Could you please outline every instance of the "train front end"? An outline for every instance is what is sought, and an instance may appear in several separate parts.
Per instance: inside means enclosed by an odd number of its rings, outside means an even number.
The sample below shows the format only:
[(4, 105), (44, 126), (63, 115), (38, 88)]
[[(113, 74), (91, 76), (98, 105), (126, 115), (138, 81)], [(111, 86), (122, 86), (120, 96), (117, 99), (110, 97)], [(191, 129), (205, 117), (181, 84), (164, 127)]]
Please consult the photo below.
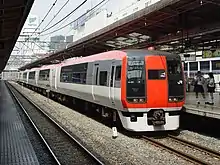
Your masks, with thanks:
[(179, 128), (180, 118), (180, 113), (183, 106), (185, 100), (184, 77), (180, 58), (178, 55), (164, 54), (146, 54), (142, 53), (130, 53), (123, 61), (123, 71), (124, 75), (122, 79), (121, 90), (121, 97), (124, 110), (119, 112), (119, 116), (122, 122), (123, 127), (129, 130), (134, 131), (159, 131), (176, 130)]

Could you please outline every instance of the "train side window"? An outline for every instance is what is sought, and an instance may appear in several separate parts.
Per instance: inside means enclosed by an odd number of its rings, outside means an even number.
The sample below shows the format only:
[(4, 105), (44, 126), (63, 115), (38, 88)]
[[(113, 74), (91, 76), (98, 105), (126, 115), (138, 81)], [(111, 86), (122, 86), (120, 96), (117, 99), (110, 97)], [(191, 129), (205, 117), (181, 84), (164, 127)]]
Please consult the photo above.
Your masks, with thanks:
[(97, 66), (96, 71), (96, 85), (98, 85), (98, 74), (99, 68)]
[(209, 71), (210, 67), (210, 65), (209, 61), (200, 61), (200, 70), (203, 71)]
[(197, 71), (198, 69), (198, 62), (191, 62), (189, 63), (190, 67), (190, 71)]
[(215, 60), (213, 61), (212, 62), (212, 70), (220, 70), (220, 60)]
[(120, 81), (121, 79), (121, 66), (118, 66), (116, 67), (115, 80)]
[(165, 70), (148, 70), (148, 79), (151, 80), (162, 80), (166, 78)]
[(30, 72), (29, 75), (29, 79), (35, 79), (35, 72)]
[(111, 69), (111, 73), (110, 82), (110, 86), (113, 87), (113, 79), (115, 66), (112, 66)]
[(24, 73), (23, 75), (23, 79), (26, 79), (27, 77), (27, 73)]
[(109, 72), (105, 71), (100, 71), (99, 84), (99, 85), (103, 86), (107, 86), (107, 73)]
[(184, 71), (188, 71), (188, 63), (184, 63)]
[(39, 76), (39, 80), (48, 81), (49, 80), (49, 76), (50, 70), (48, 69), (46, 70), (40, 70)]
[(65, 66), (61, 68), (60, 81), (60, 82), (67, 83), (85, 84), (86, 84), (86, 79), (88, 63), (83, 63), (81, 64), (77, 64), (73, 65)]

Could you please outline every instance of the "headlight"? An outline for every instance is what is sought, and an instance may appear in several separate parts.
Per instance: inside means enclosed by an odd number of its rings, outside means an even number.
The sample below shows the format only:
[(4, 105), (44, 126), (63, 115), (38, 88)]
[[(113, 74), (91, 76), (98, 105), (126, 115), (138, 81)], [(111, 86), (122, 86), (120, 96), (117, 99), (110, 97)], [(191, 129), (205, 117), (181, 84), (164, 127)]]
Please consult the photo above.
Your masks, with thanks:
[(183, 97), (169, 97), (168, 101), (171, 102), (175, 102), (182, 101)]
[(133, 102), (138, 102), (138, 99), (133, 99)]
[(143, 103), (145, 100), (143, 99), (139, 99), (139, 102)]

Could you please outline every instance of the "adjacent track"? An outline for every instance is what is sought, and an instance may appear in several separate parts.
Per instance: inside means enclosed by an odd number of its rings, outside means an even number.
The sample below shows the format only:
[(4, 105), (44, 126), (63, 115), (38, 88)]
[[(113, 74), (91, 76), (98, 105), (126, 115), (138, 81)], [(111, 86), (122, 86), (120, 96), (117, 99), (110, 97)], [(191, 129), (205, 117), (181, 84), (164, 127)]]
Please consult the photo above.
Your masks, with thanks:
[(55, 121), (43, 111), (43, 110), (13, 87), (13, 86), (6, 83), (6, 84), (17, 102), (21, 108), (25, 113), (28, 117), (36, 130), (38, 132), (42, 139), (45, 143), (56, 161), (57, 164), (67, 164), (65, 165), (72, 164), (82, 164), (86, 165), (86, 164), (90, 165), (97, 164), (104, 164), (100, 159), (102, 158), (100, 158), (91, 152), (75, 138), (66, 131)]
[(220, 164), (220, 153), (216, 151), (212, 150), (208, 148), (191, 142), (171, 135), (168, 135), (168, 137), (164, 139), (157, 139), (151, 138), (144, 136), (142, 137), (143, 139), (144, 140), (151, 143), (156, 146), (164, 148), (170, 152), (175, 154), (188, 161), (195, 164), (204, 164), (202, 165)]

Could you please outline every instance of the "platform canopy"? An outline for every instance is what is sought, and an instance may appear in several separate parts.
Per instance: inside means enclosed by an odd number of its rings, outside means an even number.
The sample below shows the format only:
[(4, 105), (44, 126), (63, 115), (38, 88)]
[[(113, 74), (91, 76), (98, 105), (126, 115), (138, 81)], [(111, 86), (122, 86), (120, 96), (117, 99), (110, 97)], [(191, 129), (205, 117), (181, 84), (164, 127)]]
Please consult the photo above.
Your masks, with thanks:
[(69, 45), (67, 49), (61, 50), (51, 54), (48, 54), (45, 58), (35, 61), (20, 68), (22, 70), (47, 64), (57, 63), (67, 58), (78, 56), (86, 56), (97, 53), (111, 50), (131, 48), (147, 48), (151, 46), (156, 46), (162, 48), (164, 46), (171, 46), (174, 51), (178, 51), (180, 52), (187, 49), (195, 49), (199, 50), (208, 45), (215, 45), (219, 43), (220, 39), (220, 13), (219, 15), (220, 7), (220, 0), (162, 0), (154, 4), (132, 14), (102, 29), (76, 41)]
[(5, 67), (8, 60), (15, 44), (22, 28), (33, 4), (34, 0), (0, 0), (0, 73), (2, 72)]

